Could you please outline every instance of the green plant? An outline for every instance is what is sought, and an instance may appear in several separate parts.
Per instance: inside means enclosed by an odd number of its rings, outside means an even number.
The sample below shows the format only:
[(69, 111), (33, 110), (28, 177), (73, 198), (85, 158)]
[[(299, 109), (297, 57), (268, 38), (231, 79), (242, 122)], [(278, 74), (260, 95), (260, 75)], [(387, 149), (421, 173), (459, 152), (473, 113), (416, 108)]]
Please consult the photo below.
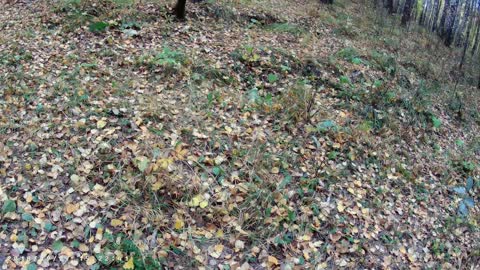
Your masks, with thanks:
[(328, 131), (337, 129), (337, 126), (335, 122), (331, 120), (325, 120), (327, 121), (323, 121), (317, 124), (316, 128), (318, 131), (323, 133), (328, 132)]
[(306, 31), (305, 30), (305, 29), (297, 25), (289, 23), (275, 23), (268, 25), (267, 28), (272, 31), (279, 32), (283, 32), (293, 34), (297, 34), (295, 35), (301, 34)]
[(435, 129), (436, 127), (437, 129), (440, 128), (441, 124), (441, 120), (435, 116), (433, 115), (432, 114), (431, 119), (432, 123)]
[(96, 33), (100, 32), (104, 32), (109, 25), (108, 23), (101, 21), (97, 22), (95, 22), (90, 24), (89, 26), (89, 30), (92, 32)]
[(137, 60), (137, 63), (148, 66), (150, 68), (156, 68), (161, 67), (165, 69), (163, 70), (168, 71), (172, 72), (178, 69), (187, 62), (187, 59), (183, 52), (172, 50), (168, 47), (164, 47), (162, 51), (158, 53), (154, 54), (148, 54), (140, 56)]
[(397, 72), (397, 63), (394, 57), (385, 53), (383, 53), (375, 50), (373, 51), (372, 51), (370, 55), (372, 59), (374, 66), (392, 76)]
[(245, 61), (246, 62), (258, 62), (260, 59), (260, 57), (256, 52), (255, 48), (252, 46), (245, 46), (244, 49), (243, 53), (241, 55), (241, 60)]
[(339, 57), (349, 62), (356, 63), (362, 62), (361, 61), (360, 56), (356, 49), (351, 47), (347, 47), (342, 49), (336, 53), (337, 57)]
[(272, 73), (268, 74), (268, 75), (267, 79), (270, 84), (272, 84), (278, 81), (278, 75), (273, 73)]
[(453, 188), (453, 191), (458, 194), (461, 198), (458, 208), (458, 214), (462, 216), (467, 216), (469, 213), (469, 209), (474, 207), (475, 203), (473, 198), (469, 196), (469, 192), (474, 189), (474, 181), (472, 177), (468, 177), (466, 181), (466, 185), (464, 186), (458, 186)]
[(294, 122), (298, 122), (302, 121), (309, 122), (314, 114), (316, 113), (313, 109), (317, 92), (315, 88), (304, 80), (298, 82), (284, 93), (280, 99), (280, 102), (287, 116), (287, 120), (293, 120)]

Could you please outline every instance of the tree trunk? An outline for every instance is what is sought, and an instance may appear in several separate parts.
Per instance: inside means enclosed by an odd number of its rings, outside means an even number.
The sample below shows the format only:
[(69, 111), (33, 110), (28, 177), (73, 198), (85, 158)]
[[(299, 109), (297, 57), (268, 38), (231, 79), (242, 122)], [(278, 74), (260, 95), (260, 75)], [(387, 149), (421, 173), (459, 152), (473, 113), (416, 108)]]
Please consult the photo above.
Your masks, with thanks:
[[(464, 63), (467, 50), (470, 43), (470, 38), (471, 30), (473, 22), (473, 17), (472, 19), (468, 21), (467, 29), (466, 38), (463, 42), (464, 42), (463, 47), (464, 45), (462, 56), (459, 67), (460, 72), (461, 71)], [(465, 13), (465, 20), (468, 20), (472, 6), (473, 5), (467, 4), (468, 6), (466, 7), (467, 9)]]
[(431, 3), (427, 0), (424, 6), (422, 8), (422, 12), (421, 12), (419, 24), (422, 26), (426, 26), (427, 16), (427, 14), (429, 10), (429, 3)]
[(445, 0), (442, 15), (440, 21), (438, 32), (442, 39), (445, 39), (446, 27), (446, 23), (450, 6), (450, 0)]
[(479, 45), (480, 39), (480, 18), (478, 18), (477, 21), (477, 27), (476, 32), (475, 39), (472, 50), (472, 56), (476, 53)]
[(415, 0), (406, 0), (401, 21), (401, 25), (406, 26), (409, 21), (410, 21), (413, 7), (414, 5)]
[(178, 0), (173, 10), (175, 15), (177, 18), (178, 19), (183, 20), (185, 19), (186, 11), (186, 0)]
[(438, 26), (438, 21), (440, 10), (440, 5), (439, 0), (434, 0), (434, 8), (433, 12), (434, 12), (432, 25), (431, 30), (433, 32), (435, 32), (437, 30)]
[(384, 0), (384, 5), (386, 9), (387, 9), (389, 14), (393, 14), (394, 13), (393, 0)]
[(458, 0), (452, 3), (447, 7), (445, 8), (448, 10), (444, 29), (445, 29), (444, 36), (444, 45), (448, 47), (453, 43), (454, 39), (454, 29), (456, 18), (457, 12)]

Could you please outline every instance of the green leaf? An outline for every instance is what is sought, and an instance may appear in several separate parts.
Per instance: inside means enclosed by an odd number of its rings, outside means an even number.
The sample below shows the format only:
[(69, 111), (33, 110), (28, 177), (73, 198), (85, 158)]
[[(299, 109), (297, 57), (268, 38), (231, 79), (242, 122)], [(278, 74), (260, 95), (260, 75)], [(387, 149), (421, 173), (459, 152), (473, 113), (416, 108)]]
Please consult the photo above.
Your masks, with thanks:
[(472, 189), (474, 184), (473, 179), (472, 177), (468, 177), (467, 180), (466, 186), (466, 190), (467, 192), (471, 190)]
[(27, 266), (26, 270), (36, 270), (37, 269), (37, 265), (35, 263), (31, 263)]
[(467, 216), (469, 212), (468, 208), (467, 207), (463, 201), (462, 201), (459, 206), (458, 211), (461, 216)]
[(92, 32), (101, 32), (105, 31), (105, 30), (109, 25), (108, 23), (101, 21), (100, 22), (96, 22), (89, 25), (89, 30)]
[(278, 80), (278, 76), (275, 74), (271, 73), (267, 76), (269, 77), (267, 78), (269, 83), (274, 83)]
[(466, 194), (466, 190), (465, 187), (454, 187), (453, 190), (457, 193), (461, 195), (465, 195)]
[(436, 117), (437, 116), (432, 116), (431, 118), (433, 126), (436, 128), (439, 128), (441, 125), (441, 120)]
[(288, 210), (288, 219), (290, 222), (294, 222), (296, 218), (296, 213), (294, 211)]
[(250, 90), (248, 94), (249, 98), (249, 102), (252, 103), (258, 102), (260, 99), (260, 95), (259, 97), (258, 89), (256, 88), (254, 88)]
[(71, 247), (74, 248), (78, 248), (80, 246), (80, 242), (76, 240), (74, 240), (73, 242), (72, 240)]
[(352, 63), (355, 64), (361, 64), (362, 62), (363, 61), (359, 58), (353, 58)]
[(115, 259), (114, 256), (110, 255), (108, 255), (101, 253), (97, 253), (95, 256), (100, 263), (104, 265), (108, 265), (112, 263), (114, 260)]
[(341, 76), (340, 79), (340, 83), (343, 84), (350, 84), (350, 79), (346, 76)]
[(44, 226), (44, 229), (48, 232), (50, 232), (56, 229), (56, 225), (55, 227), (51, 222), (47, 221)]
[(149, 162), (148, 158), (144, 156), (140, 156), (135, 159), (135, 162), (138, 168), (141, 172), (146, 172), (144, 171), (148, 168)]
[(6, 200), (2, 207), (2, 212), (4, 213), (15, 212), (16, 210), (16, 202), (13, 200)]
[(326, 120), (326, 121), (321, 122), (318, 124), (317, 125), (317, 130), (321, 132), (325, 132), (335, 127), (336, 125), (334, 121), (330, 120)]
[(27, 222), (33, 221), (33, 216), (29, 213), (23, 213), (22, 215), (22, 219), (25, 221), (29, 221)]
[(470, 197), (468, 197), (463, 200), (463, 201), (468, 208), (473, 208), (475, 204), (474, 201), (474, 199)]
[(291, 175), (287, 174), (282, 181), (279, 186), (278, 189), (282, 189), (286, 187), (291, 181), (292, 178)]
[(221, 173), (221, 168), (219, 167), (215, 167), (212, 169), (212, 173), (216, 176), (220, 175)]
[(60, 252), (63, 247), (63, 242), (60, 241), (60, 240), (56, 240), (58, 241), (53, 242), (52, 247), (53, 250), (57, 252)]

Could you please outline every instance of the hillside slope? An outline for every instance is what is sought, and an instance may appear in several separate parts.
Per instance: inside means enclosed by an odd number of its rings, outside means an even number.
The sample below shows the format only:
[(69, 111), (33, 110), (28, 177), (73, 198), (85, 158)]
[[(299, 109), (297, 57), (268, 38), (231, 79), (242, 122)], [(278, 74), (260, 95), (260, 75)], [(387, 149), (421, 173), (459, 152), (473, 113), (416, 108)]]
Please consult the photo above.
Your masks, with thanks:
[(0, 20), (0, 261), (5, 269), (111, 269), (254, 269), (419, 268), (474, 269), (480, 265), (479, 209), (478, 205), (480, 141), (479, 134), (479, 94), (471, 80), (479, 64), (469, 63), (460, 81), (454, 67), (457, 51), (443, 47), (433, 36), (413, 26), (408, 30), (402, 29), (391, 19), (361, 2), (340, 1), (328, 8), (313, 1), (219, 1), (188, 5), (188, 21), (176, 22), (168, 14), (169, 2), (94, 1), (71, 2), (46, 0), (2, 5)]

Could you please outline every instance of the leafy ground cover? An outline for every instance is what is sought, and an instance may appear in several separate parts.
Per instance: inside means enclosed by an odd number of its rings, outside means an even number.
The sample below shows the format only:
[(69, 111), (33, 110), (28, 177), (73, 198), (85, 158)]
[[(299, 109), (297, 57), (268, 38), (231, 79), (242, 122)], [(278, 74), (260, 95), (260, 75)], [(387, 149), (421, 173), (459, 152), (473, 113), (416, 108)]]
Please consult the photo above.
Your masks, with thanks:
[(457, 52), (443, 47), (431, 36), (420, 29), (398, 30), (391, 21), (370, 10), (368, 6), (341, 1), (329, 9), (312, 2), (278, 1), (205, 2), (191, 7), (187, 22), (174, 22), (168, 13), (167, 3), (115, 1), (30, 1), (4, 6), (0, 16), (0, 262), (5, 269), (89, 269), (119, 268), (128, 269), (320, 269), (343, 268), (478, 268), (480, 252), (478, 202), (480, 140), (478, 136), (479, 97), (469, 80), (479, 63), (470, 62), (459, 84), (451, 70)]

